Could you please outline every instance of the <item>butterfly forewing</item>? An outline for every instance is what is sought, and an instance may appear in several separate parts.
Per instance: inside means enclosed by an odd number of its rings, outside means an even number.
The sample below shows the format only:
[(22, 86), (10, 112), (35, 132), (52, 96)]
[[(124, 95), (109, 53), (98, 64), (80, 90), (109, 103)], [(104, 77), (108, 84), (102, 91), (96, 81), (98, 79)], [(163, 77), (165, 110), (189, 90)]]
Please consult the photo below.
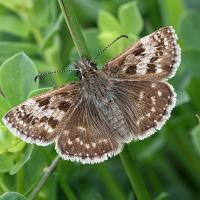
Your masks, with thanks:
[(173, 28), (171, 27), (164, 27), (153, 33), (141, 39), (135, 44), (133, 45), (118, 56), (107, 63), (103, 69), (106, 74), (111, 77), (136, 80), (155, 80), (172, 77), (175, 73), (178, 66), (180, 62), (180, 49), (177, 43), (177, 37)]
[(56, 137), (55, 130), (58, 125), (62, 120), (64, 116), (68, 115), (74, 107), (74, 105), (78, 99), (78, 93), (79, 85), (75, 83), (71, 83), (73, 84), (68, 84), (60, 88), (54, 90), (42, 95), (33, 98), (26, 101), (20, 105), (14, 108), (5, 115), (3, 119), (4, 122), (10, 130), (13, 133), (22, 139), (28, 142), (33, 143), (40, 145), (47, 145), (53, 142)]

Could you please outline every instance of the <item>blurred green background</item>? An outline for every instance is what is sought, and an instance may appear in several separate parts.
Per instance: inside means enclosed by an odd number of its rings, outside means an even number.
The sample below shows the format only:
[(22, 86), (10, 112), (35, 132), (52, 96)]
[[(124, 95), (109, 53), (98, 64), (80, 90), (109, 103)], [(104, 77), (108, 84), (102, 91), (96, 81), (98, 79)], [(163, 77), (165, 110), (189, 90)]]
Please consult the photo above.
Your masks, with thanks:
[[(120, 0), (72, 0), (73, 6), (83, 30), (91, 58), (95, 57), (100, 50), (121, 34), (127, 34), (130, 39), (117, 42), (96, 61), (100, 69), (106, 61), (114, 56), (141, 37), (150, 33), (166, 25), (172, 25), (177, 32), (182, 52), (182, 62), (174, 78), (170, 81), (175, 88), (178, 95), (177, 104), (170, 119), (159, 132), (147, 139), (129, 144), (128, 148), (132, 156), (128, 164), (137, 166), (149, 193), (152, 199), (180, 199), (185, 200), (192, 199), (200, 199), (200, 121), (197, 116), (200, 108), (200, 0), (140, 0), (136, 1)], [(34, 78), (37, 73), (52, 71), (67, 67), (72, 68), (74, 60), (79, 58), (68, 30), (63, 18), (57, 0), (0, 0), (0, 119), (10, 109), (30, 97), (67, 82), (75, 80), (74, 74), (68, 72), (51, 76), (42, 76), (39, 83), (34, 83)], [(37, 198), (38, 200), (91, 199), (136, 199), (125, 170), (118, 156), (101, 164), (89, 165), (83, 165), (66, 161), (60, 161), (55, 172), (49, 179)], [(0, 195), (9, 191), (18, 192), (25, 196), (29, 195), (48, 165), (52, 162), (56, 155), (53, 145), (46, 147), (39, 147), (26, 144), (12, 135), (0, 120)], [(1, 200), (10, 199), (24, 199), (24, 197), (16, 193), (8, 193), (0, 197)]]

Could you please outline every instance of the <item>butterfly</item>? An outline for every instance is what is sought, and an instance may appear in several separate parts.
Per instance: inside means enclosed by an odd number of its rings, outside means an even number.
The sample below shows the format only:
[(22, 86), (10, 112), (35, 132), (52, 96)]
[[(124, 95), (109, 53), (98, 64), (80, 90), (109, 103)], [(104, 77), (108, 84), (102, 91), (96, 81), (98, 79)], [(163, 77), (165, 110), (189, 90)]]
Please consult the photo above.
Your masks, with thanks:
[(160, 129), (169, 117), (171, 112), (175, 105), (176, 99), (176, 94), (172, 86), (165, 81), (174, 76), (180, 61), (181, 54), (179, 45), (177, 43), (177, 37), (173, 28), (169, 26), (160, 29), (144, 37), (124, 51), (119, 55), (106, 63), (102, 70), (97, 70), (96, 64), (87, 58), (83, 58), (75, 63), (75, 68), (79, 71), (80, 82), (76, 82), (68, 83), (58, 88), (41, 95), (32, 98), (19, 105), (8, 112), (3, 118), (4, 123), (12, 133), (28, 143), (45, 146), (55, 142), (55, 148), (60, 157), (64, 159), (84, 163), (98, 163), (116, 155), (122, 151), (124, 145), (134, 140), (141, 140), (148, 137)]

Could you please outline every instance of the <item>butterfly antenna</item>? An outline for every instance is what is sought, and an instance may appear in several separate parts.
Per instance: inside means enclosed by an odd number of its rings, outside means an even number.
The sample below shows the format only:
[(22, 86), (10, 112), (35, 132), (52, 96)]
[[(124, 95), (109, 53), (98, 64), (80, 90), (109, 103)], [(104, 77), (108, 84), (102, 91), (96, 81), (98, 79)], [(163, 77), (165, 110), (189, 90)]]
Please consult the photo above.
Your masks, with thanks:
[(66, 71), (81, 71), (78, 69), (71, 69), (73, 70), (61, 69), (63, 70), (52, 71), (54, 72), (49, 72), (41, 73), (35, 76), (34, 81), (36, 82), (38, 78), (42, 77), (41, 76), (53, 74), (58, 73), (62, 73)]
[(112, 45), (117, 41), (120, 39), (124, 38), (128, 38), (129, 37), (125, 35), (121, 35), (114, 40), (100, 52), (96, 55), (96, 57), (92, 59), (90, 63), (94, 61), (104, 52)]

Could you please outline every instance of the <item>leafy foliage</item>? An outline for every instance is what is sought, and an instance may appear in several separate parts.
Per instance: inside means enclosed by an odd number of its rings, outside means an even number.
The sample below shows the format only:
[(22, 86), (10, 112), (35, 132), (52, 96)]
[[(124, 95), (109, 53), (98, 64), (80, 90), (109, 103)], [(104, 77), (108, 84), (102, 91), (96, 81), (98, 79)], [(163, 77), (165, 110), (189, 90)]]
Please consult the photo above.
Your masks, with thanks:
[[(129, 145), (129, 150), (134, 158), (129, 161), (129, 166), (136, 162), (152, 198), (161, 199), (200, 199), (200, 169), (200, 130), (195, 115), (199, 113), (200, 107), (200, 95), (199, 91), (200, 81), (200, 37), (199, 12), (200, 4), (199, 0), (161, 0), (157, 1), (149, 0), (134, 1), (126, 0), (118, 1), (74, 0), (73, 5), (82, 26), (91, 58), (96, 56), (99, 51), (121, 34), (129, 35), (129, 40), (124, 39), (117, 42), (97, 59), (100, 68), (108, 59), (116, 55), (139, 38), (165, 25), (173, 25), (177, 32), (182, 50), (182, 62), (172, 83), (175, 87), (178, 94), (178, 102), (171, 118), (159, 133), (143, 141), (134, 142)], [(57, 74), (53, 76), (42, 76), (39, 82), (34, 83), (34, 78), (38, 72), (45, 72), (57, 70), (72, 63), (78, 55), (63, 19), (56, 0), (31, 0), (27, 1), (19, 0), (0, 1), (0, 117), (2, 118), (7, 111), (25, 100), (66, 82), (76, 80), (74, 74), (70, 73)], [(56, 171), (39, 194), (38, 200), (53, 199), (134, 199), (134, 194), (120, 161), (117, 157), (98, 165), (82, 165), (64, 161), (60, 162)], [(42, 175), (45, 169), (56, 155), (53, 146), (43, 148), (27, 144), (12, 135), (6, 128), (0, 119), (0, 195), (0, 200), (11, 199), (21, 200), (26, 199), (21, 194), (28, 197)], [(17, 191), (17, 193), (8, 191)]]
[(26, 198), (22, 195), (18, 193), (14, 192), (8, 192), (6, 193), (1, 196), (0, 195), (0, 200), (25, 200)]
[[(104, 10), (100, 11), (98, 19), (98, 24), (100, 32), (99, 36), (102, 46), (106, 46), (107, 45), (116, 38), (120, 35), (123, 34), (127, 35), (129, 38), (128, 40), (124, 40), (120, 42), (115, 44), (108, 49), (107, 54), (110, 56), (106, 59), (116, 56), (119, 53), (124, 49), (137, 40), (138, 36), (138, 35), (141, 31), (143, 27), (143, 22), (137, 6), (136, 2), (131, 2), (121, 6), (118, 11), (118, 18), (120, 19), (117, 19), (110, 13)], [(135, 23), (130, 23), (130, 22), (134, 22)]]
[(200, 124), (198, 125), (192, 129), (191, 133), (194, 145), (194, 147), (195, 147), (197, 152), (200, 154)]

